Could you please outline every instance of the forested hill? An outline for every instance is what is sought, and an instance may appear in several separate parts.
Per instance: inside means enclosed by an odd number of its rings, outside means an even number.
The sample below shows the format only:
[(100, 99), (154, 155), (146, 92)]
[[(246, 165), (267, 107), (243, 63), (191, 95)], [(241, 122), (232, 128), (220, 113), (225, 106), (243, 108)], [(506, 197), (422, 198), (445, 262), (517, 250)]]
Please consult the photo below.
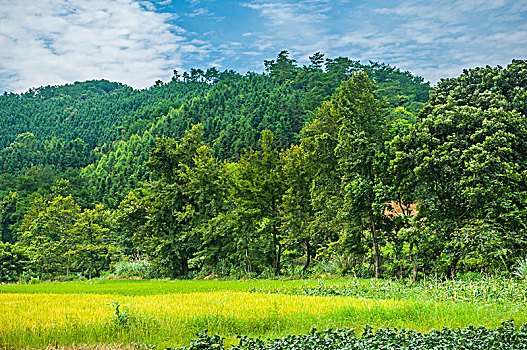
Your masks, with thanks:
[(378, 62), (364, 65), (346, 58), (326, 59), (319, 53), (312, 56), (310, 66), (299, 67), (285, 50), (274, 60), (264, 62), (266, 74), (194, 69), (140, 91), (119, 84), (99, 81), (36, 89), (21, 95), (11, 94), (0, 98), (0, 117), (4, 131), (0, 159), (0, 281), (13, 281), (29, 275), (44, 278), (75, 273), (91, 278), (131, 259), (142, 259), (140, 265), (149, 269), (150, 276), (168, 277), (221, 275), (246, 276), (306, 273), (335, 266), (335, 271), (363, 276), (392, 276), (418, 278), (426, 273), (454, 277), (460, 272), (509, 273), (526, 252), (527, 212), (527, 61), (513, 61), (509, 66), (469, 69), (456, 78), (441, 80), (433, 90), (420, 78)]
[(84, 166), (95, 160), (91, 152), (96, 147), (100, 148), (122, 138), (125, 134), (143, 126), (142, 121), (152, 120), (167, 113), (171, 107), (179, 107), (183, 102), (201, 94), (211, 86), (205, 83), (191, 82), (184, 84), (158, 84), (147, 90), (138, 91), (124, 85), (103, 80), (86, 82), (54, 87), (49, 86), (31, 90), (23, 94), (8, 94), (0, 98), (0, 126), (2, 130), (0, 137), (0, 169), (5, 173), (16, 173), (23, 172), (32, 165), (41, 164), (55, 165), (61, 170), (70, 167)]
[[(118, 254), (136, 254), (140, 251), (131, 242), (125, 222), (117, 224), (114, 218), (124, 216), (131, 198), (144, 192), (150, 183), (175, 171), (167, 168), (184, 166), (161, 158), (160, 147), (165, 147), (169, 154), (188, 158), (184, 167), (189, 167), (202, 156), (206, 163), (208, 155), (232, 170), (268, 148), (271, 141), (276, 162), (283, 157), (277, 152), (302, 143), (305, 126), (315, 120), (325, 102), (334, 98), (349, 79), (360, 73), (371, 79), (375, 97), (386, 106), (387, 120), (404, 128), (413, 123), (427, 101), (431, 87), (419, 77), (382, 63), (372, 62), (365, 64), (342, 57), (327, 59), (320, 53), (313, 54), (310, 65), (300, 66), (283, 50), (275, 60), (264, 61), (264, 74), (195, 69), (179, 74), (176, 70), (169, 83), (158, 81), (148, 89), (136, 90), (125, 85), (104, 80), (82, 82), (61, 86), (34, 88), (23, 94), (5, 94), (0, 101), (0, 240), (21, 246), (40, 270), (63, 271), (59, 256), (49, 261), (37, 251), (44, 246), (54, 250), (46, 255), (61, 254), (72, 248), (70, 238), (85, 235), (88, 231), (80, 226), (84, 223), (96, 231), (99, 226), (106, 256), (97, 262), (104, 268)], [(201, 199), (222, 206), (224, 193)], [(86, 256), (71, 256), (79, 265), (75, 269), (85, 268)], [(148, 208), (149, 216), (164, 212)], [(202, 193), (206, 189), (196, 187), (195, 193)], [(62, 214), (69, 216), (57, 221)], [(70, 268), (68, 255), (66, 271)]]
[(280, 148), (284, 148), (300, 140), (299, 133), (305, 122), (311, 119), (314, 111), (337, 90), (338, 86), (354, 72), (364, 69), (376, 83), (379, 95), (386, 97), (392, 106), (405, 108), (399, 114), (408, 117), (420, 110), (428, 98), (429, 85), (423, 79), (385, 64), (373, 63), (364, 65), (344, 57), (324, 60), (321, 54), (315, 54), (310, 65), (301, 67), (283, 50), (274, 61), (266, 61), (266, 74), (249, 73), (242, 75), (232, 71), (225, 71), (193, 69), (180, 75), (175, 71), (171, 83), (156, 82), (150, 89), (135, 90), (125, 85), (102, 80), (73, 83), (69, 85), (34, 88), (23, 94), (6, 94), (0, 98), (0, 170), (3, 175), (0, 179), (0, 195), (27, 185), (32, 190), (41, 186), (37, 181), (46, 181), (45, 188), (67, 171), (85, 169), (83, 173), (89, 187), (83, 190), (108, 204), (115, 204), (132, 188), (150, 176), (143, 166), (156, 137), (163, 135), (178, 139), (194, 124), (204, 124), (205, 140), (220, 159), (236, 159), (245, 149), (256, 148), (262, 130), (272, 130)]

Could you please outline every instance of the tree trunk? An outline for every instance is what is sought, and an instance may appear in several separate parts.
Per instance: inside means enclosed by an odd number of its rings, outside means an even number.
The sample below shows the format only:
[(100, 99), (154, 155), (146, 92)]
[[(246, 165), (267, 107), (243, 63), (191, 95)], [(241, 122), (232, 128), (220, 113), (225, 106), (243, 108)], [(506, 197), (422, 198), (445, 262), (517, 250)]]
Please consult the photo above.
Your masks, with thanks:
[(66, 277), (69, 277), (69, 255), (66, 255), (66, 266), (67, 270)]
[(278, 275), (279, 270), (280, 266), (280, 257), (279, 255), (281, 254), (279, 245), (278, 240), (276, 227), (273, 226), (273, 259), (272, 266), (274, 273), (275, 276)]
[(182, 270), (183, 276), (187, 277), (189, 273), (188, 260), (187, 258), (183, 258), (182, 261)]
[(246, 257), (245, 266), (245, 272), (247, 273), (251, 273), (252, 271), (252, 266), (251, 261), (249, 257), (249, 250), (247, 240), (245, 243), (245, 259)]
[(89, 273), (89, 277), (90, 281), (92, 279), (93, 261), (93, 234), (91, 231), (91, 221), (90, 223), (89, 229), (90, 231), (89, 241), (90, 243), (90, 264)]
[(281, 263), (281, 258), (282, 248), (281, 244), (278, 243), (277, 254), (277, 267), (275, 272), (275, 276), (278, 275), (279, 275)]
[(375, 278), (378, 279), (380, 278), (380, 251), (378, 246), (378, 242), (377, 238), (375, 225), (374, 220), (374, 214), (372, 209), (370, 209), (371, 227), (372, 240), (374, 253), (375, 271)]
[(412, 276), (414, 283), (417, 279), (418, 273), (418, 266), (416, 257), (413, 254), (413, 246), (414, 244), (410, 237), (409, 240), (409, 257), (412, 263), (413, 269), (413, 276)]
[(457, 253), (454, 256), (452, 263), (449, 270), (449, 278), (454, 279), (456, 276), (456, 271), (457, 265), (459, 261), (459, 257)]
[(305, 243), (306, 245), (306, 261), (303, 268), (303, 271), (306, 272), (309, 267), (311, 260), (311, 246), (309, 242), (309, 239), (306, 239)]
[[(92, 258), (90, 258), (89, 276), (90, 281), (92, 278), (92, 271), (93, 267)], [(90, 257), (92, 255), (91, 251), (90, 253)]]

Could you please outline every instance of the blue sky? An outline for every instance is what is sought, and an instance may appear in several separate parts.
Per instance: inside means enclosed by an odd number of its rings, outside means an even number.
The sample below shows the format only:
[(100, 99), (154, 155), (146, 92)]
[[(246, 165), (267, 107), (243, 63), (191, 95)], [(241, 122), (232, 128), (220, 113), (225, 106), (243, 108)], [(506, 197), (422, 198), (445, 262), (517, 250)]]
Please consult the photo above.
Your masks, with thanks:
[(241, 73), (263, 70), (263, 60), (275, 58), (278, 52), (285, 49), (301, 64), (307, 64), (309, 56), (318, 51), (331, 58), (343, 56), (364, 62), (381, 61), (422, 76), (433, 84), (443, 77), (458, 76), (465, 67), (506, 65), (513, 59), (527, 59), (527, 0), (498, 0), (404, 1), (306, 0), (299, 1), (283, 0), (165, 0), (161, 1), (111, 0), (0, 0), (0, 91), (24, 92), (32, 87), (103, 78), (141, 88), (151, 86), (157, 78), (168, 82), (174, 69), (206, 68), (214, 66), (221, 70), (233, 69)]

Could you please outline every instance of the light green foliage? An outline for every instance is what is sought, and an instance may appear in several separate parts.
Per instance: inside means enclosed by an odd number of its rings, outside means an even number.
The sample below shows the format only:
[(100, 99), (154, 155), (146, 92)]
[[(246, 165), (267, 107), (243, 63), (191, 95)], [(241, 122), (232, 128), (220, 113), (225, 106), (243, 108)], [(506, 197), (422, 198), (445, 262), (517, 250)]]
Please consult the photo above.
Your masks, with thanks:
[(124, 278), (136, 277), (143, 278), (150, 278), (153, 274), (152, 267), (151, 263), (145, 260), (138, 260), (136, 261), (121, 261), (115, 264), (113, 268), (113, 272), (114, 272), (116, 276)]
[(113, 220), (102, 205), (96, 205), (94, 209), (84, 209), (77, 218), (75, 223), (69, 232), (75, 242), (74, 246), (75, 250), (70, 253), (74, 259), (74, 265), (78, 270), (87, 271), (87, 276), (90, 280), (94, 275), (99, 277), (102, 271), (108, 270), (112, 259), (116, 253), (117, 249), (112, 238), (109, 233)]
[(490, 278), (482, 276), (474, 280), (443, 280), (436, 278), (423, 279), (417, 282), (409, 281), (363, 279), (353, 278), (337, 283), (330, 280), (307, 284), (278, 288), (253, 288), (251, 292), (262, 293), (272, 293), (298, 295), (329, 296), (343, 296), (373, 299), (385, 299), (463, 303), (494, 303), (516, 305), (523, 307), (527, 302), (526, 288), (527, 284), (524, 280), (497, 278)]
[(62, 273), (69, 277), (71, 267), (76, 271), (86, 271), (90, 279), (94, 270), (98, 277), (102, 270), (109, 267), (111, 253), (115, 250), (107, 234), (110, 226), (108, 215), (100, 204), (94, 210), (89, 209), (81, 210), (71, 196), (66, 197), (58, 196), (49, 199), (38, 195), (32, 202), (23, 219), (18, 229), (19, 235), (19, 245), (27, 249), (32, 259), (31, 268), (40, 275)]
[(527, 278), (527, 259), (525, 258), (521, 259), (518, 259), (514, 267), (514, 275), (515, 275), (520, 278), (525, 279)]

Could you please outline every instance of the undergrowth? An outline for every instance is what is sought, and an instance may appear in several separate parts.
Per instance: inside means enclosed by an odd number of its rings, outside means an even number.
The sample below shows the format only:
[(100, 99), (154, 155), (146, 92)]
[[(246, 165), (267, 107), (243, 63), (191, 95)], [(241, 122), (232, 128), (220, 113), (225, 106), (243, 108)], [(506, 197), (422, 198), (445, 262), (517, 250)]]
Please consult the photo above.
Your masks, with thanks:
[[(288, 335), (284, 337), (264, 340), (244, 336), (240, 338), (239, 343), (231, 348), (231, 350), (366, 350), (385, 350), (389, 349), (410, 350), (443, 350), (447, 349), (472, 350), (490, 349), (501, 350), (518, 350), (527, 349), (527, 324), (516, 328), (511, 321), (505, 321), (501, 326), (494, 329), (470, 326), (458, 329), (444, 328), (440, 330), (432, 330), (428, 333), (422, 333), (411, 330), (395, 328), (373, 330), (371, 326), (366, 326), (361, 334), (357, 335), (353, 329), (346, 328), (342, 329), (319, 331), (312, 329), (308, 334), (298, 335)], [(170, 350), (222, 350), (226, 349), (223, 338), (217, 334), (211, 336), (205, 332), (200, 334), (187, 346)]]

